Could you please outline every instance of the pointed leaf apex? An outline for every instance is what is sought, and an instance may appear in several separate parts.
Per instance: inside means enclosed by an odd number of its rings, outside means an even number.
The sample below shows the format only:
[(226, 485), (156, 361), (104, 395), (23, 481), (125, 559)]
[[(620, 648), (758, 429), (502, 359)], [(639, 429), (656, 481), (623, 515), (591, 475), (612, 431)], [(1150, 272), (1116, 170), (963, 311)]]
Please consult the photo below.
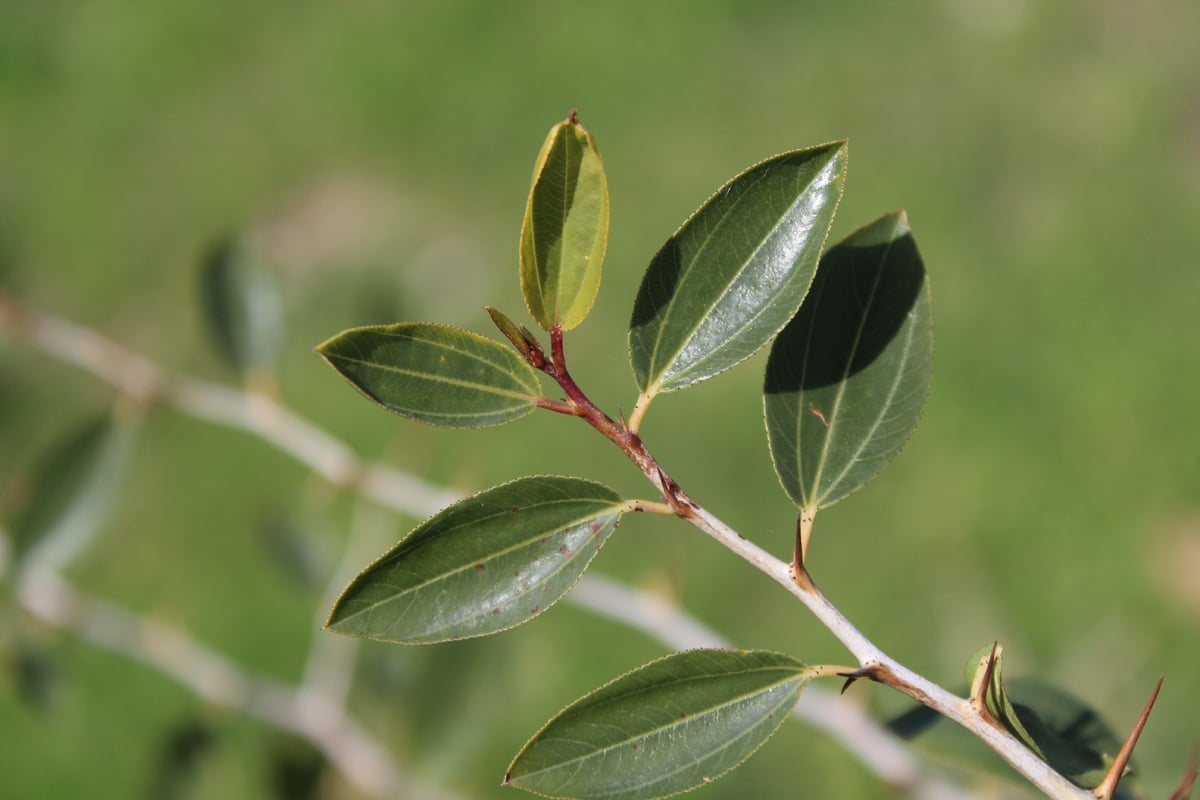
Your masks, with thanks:
[(532, 353), (532, 349), (521, 328), (502, 312), (490, 306), (485, 306), (485, 309), (500, 332), (507, 338), (526, 360), (529, 360)]
[(842, 195), (845, 172), (844, 143), (834, 143), (786, 152), (753, 165), (721, 186), (667, 241), (651, 261), (638, 292), (630, 325), (630, 359), (640, 392), (647, 395), (679, 390), (730, 369), (769, 343), (795, 313), (810, 286), (835, 211)]

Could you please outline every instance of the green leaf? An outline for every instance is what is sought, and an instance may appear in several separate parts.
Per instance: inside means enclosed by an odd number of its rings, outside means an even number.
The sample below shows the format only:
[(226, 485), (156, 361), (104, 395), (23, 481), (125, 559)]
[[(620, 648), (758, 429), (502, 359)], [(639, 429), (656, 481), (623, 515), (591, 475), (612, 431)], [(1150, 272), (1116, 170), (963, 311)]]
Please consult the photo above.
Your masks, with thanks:
[(606, 800), (634, 800), (663, 797), (708, 784), (749, 757), (786, 719), (812, 675), (804, 664), (790, 657), (766, 651), (695, 650), (672, 655), (632, 671), (573, 703), (551, 720), (515, 757), (504, 783), (554, 798), (602, 798)]
[[(1092, 788), (1101, 781), (1121, 747), (1122, 741), (1104, 721), (1094, 709), (1066, 691), (1037, 679), (1022, 678), (1007, 682), (1007, 692), (1011, 705), (1023, 728), (1052, 767), (1081, 787)], [(1133, 775), (1127, 775), (1121, 780), (1115, 796), (1116, 800), (1130, 800), (1147, 796)]]
[(982, 648), (973, 655), (969, 663), (974, 665), (971, 693), (972, 697), (981, 696), (989, 712), (1014, 736), (1045, 761), (1045, 756), (1034, 739), (1025, 728), (1006, 692), (1003, 673), (1003, 649), (997, 644)]
[(13, 526), (14, 560), (33, 559), (58, 567), (65, 565), (86, 548), (98, 531), (121, 485), (133, 452), (136, 433), (134, 424), (116, 422), (109, 413), (90, 420), (69, 434), (51, 450), (33, 478), (33, 494)]
[(542, 391), (533, 369), (515, 352), (483, 336), (447, 326), (422, 323), (400, 323), (392, 325), (363, 327), (344, 332), (316, 347), (317, 352), (367, 397), (395, 413), (433, 425), (461, 428), (481, 427), (511, 421), (532, 412)]
[(489, 306), (485, 309), (498, 329), (512, 344), (524, 359), (528, 362), (534, 355), (535, 350), (527, 335), (527, 331), (517, 325), (508, 317), (499, 310)]
[(206, 256), (201, 266), (201, 297), (204, 315), (214, 342), (221, 355), (244, 376), (269, 368), (276, 356), (282, 330), (282, 306), (277, 287), (271, 276), (258, 260), (252, 257), (241, 243), (234, 239), (228, 239), (215, 245)]
[(676, 390), (713, 376), (741, 362), (770, 341), (794, 314), (806, 293), (843, 188), (847, 151), (844, 141), (772, 157), (733, 178), (692, 215), (654, 257), (644, 277), (636, 299), (630, 330), (630, 356), (638, 386), (644, 396)]
[[(1036, 679), (1019, 678), (1005, 682), (1010, 705), (1026, 732), (1051, 766), (1078, 786), (1090, 788), (1098, 784), (1122, 743), (1095, 710), (1066, 691)], [(993, 751), (964, 729), (923, 705), (917, 705), (887, 723), (888, 729), (902, 738), (920, 743), (925, 752), (965, 767), (988, 770), (1001, 775), (1012, 776), (1012, 771)], [(1133, 775), (1126, 775), (1117, 789), (1116, 800), (1144, 800), (1146, 794)]]
[(547, 331), (558, 325), (567, 330), (578, 325), (589, 313), (598, 291), (606, 245), (609, 221), (609, 198), (604, 168), (594, 139), (573, 113), (551, 130), (538, 156), (521, 231), (520, 272), (522, 291), (532, 317)]
[(568, 591), (615, 528), (624, 510), (620, 497), (603, 485), (572, 477), (535, 476), (522, 478), (460, 501), (426, 521), (352, 581), (333, 608), (327, 627), (334, 632), (399, 643), (426, 643), (485, 635), (515, 626), (544, 611)]
[(764, 388), (765, 420), (775, 469), (787, 493), (801, 508), (814, 510), (833, 504), (869, 481), (901, 448), (917, 424), (928, 393), (932, 359), (932, 318), (925, 270), (903, 211), (883, 216), (856, 231), (824, 255), (805, 305), (774, 342), (768, 361)]

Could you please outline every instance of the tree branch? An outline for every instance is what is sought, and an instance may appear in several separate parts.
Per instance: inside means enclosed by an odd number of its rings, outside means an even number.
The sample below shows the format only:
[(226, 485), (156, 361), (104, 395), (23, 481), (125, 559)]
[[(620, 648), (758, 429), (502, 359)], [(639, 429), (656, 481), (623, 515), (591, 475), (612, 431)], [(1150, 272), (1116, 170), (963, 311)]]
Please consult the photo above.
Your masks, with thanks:
[[(145, 404), (159, 404), (211, 423), (248, 432), (286, 453), (334, 485), (351, 490), (387, 508), (425, 518), (459, 499), (458, 495), (387, 466), (364, 461), (339, 440), (265, 394), (245, 392), (196, 379), (172, 375), (158, 365), (91, 330), (29, 308), (0, 291), (0, 331), (85, 370), (127, 395)], [(300, 711), (284, 712), (280, 698), (320, 712), (327, 721), (332, 713), (364, 742), (368, 755), (381, 748), (343, 716), (338, 692), (322, 678), (343, 658), (353, 660), (353, 653), (323, 649), (311, 653), (304, 685), (299, 690), (243, 675), (236, 666), (175, 630), (171, 638), (188, 643), (201, 664), (213, 665), (213, 673), (237, 677), (229, 683), (209, 683), (199, 670), (173, 673), (179, 664), (156, 660), (142, 649), (137, 636), (106, 635), (111, 632), (137, 630), (139, 619), (109, 602), (83, 599), (57, 574), (45, 573), (31, 584), (30, 611), (47, 623), (73, 630), (99, 645), (156, 667), (210, 700), (243, 709), (265, 722), (304, 735), (323, 750), (338, 743), (312, 739), (318, 733), (298, 731)], [(858, 706), (818, 687), (807, 688), (797, 709), (797, 716), (828, 732), (879, 778), (921, 800), (962, 800), (970, 795), (940, 779), (928, 776), (906, 745), (867, 716)], [(655, 597), (592, 574), (585, 575), (566, 599), (600, 615), (639, 630), (676, 649), (727, 645), (723, 639), (678, 609)], [(781, 563), (700, 509), (712, 536), (771, 577), (795, 590), (795, 584), (777, 577)], [(260, 687), (266, 699), (252, 706), (271, 713), (253, 713), (245, 699), (247, 686)], [(397, 772), (395, 765), (375, 757), (371, 782)], [(52, 610), (89, 608), (93, 615), (53, 614)], [(330, 752), (328, 756), (335, 765), (349, 764), (349, 755)], [(113, 624), (93, 628), (84, 621), (96, 616)], [(241, 686), (240, 692), (217, 691), (221, 687)], [(4, 538), (0, 536), (0, 568), (3, 563)], [(741, 544), (730, 547), (729, 537)]]

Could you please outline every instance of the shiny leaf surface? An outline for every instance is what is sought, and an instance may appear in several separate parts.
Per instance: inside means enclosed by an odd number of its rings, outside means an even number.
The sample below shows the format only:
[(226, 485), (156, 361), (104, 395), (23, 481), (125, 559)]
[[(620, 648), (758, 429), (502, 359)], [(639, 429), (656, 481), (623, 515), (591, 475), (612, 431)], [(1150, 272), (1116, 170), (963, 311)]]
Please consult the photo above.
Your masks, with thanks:
[(787, 718), (811, 676), (804, 664), (788, 656), (762, 651), (693, 650), (672, 655), (628, 673), (570, 705), (549, 722), (518, 754), (505, 777), (505, 783), (549, 797), (630, 800), (663, 797), (707, 784), (747, 759)]
[(824, 255), (809, 295), (801, 309), (775, 341), (768, 360), (764, 390), (766, 427), (776, 471), (787, 493), (801, 508), (814, 510), (835, 503), (870, 480), (898, 452), (918, 423), (928, 392), (932, 359), (932, 324), (929, 293), (924, 267), (903, 212), (887, 214), (854, 232)]
[(611, 489), (590, 481), (567, 477), (539, 476), (518, 479), (458, 502), (423, 523), (351, 582), (334, 606), (327, 627), (335, 632), (399, 643), (427, 643), (490, 634), (519, 624), (546, 610), (571, 588), (621, 519), (622, 501)]
[(551, 130), (538, 156), (521, 232), (520, 271), (522, 291), (532, 317), (547, 331), (559, 324), (566, 331), (577, 326), (590, 311), (598, 291), (609, 226), (609, 201), (605, 172), (595, 140), (573, 114)]
[(647, 396), (675, 390), (716, 375), (740, 362), (767, 344), (795, 313), (807, 291), (843, 188), (847, 152), (845, 141), (778, 155), (745, 171), (723, 186), (670, 238), (652, 260), (637, 294), (630, 331), (630, 357), (639, 389)]
[(401, 323), (388, 326), (375, 326), (349, 330), (321, 344), (316, 350), (329, 364), (371, 400), (403, 416), (438, 426), (466, 428), (494, 425), (516, 419), (532, 411), (542, 390), (534, 371), (517, 353), (490, 339), (452, 327), (422, 323)]

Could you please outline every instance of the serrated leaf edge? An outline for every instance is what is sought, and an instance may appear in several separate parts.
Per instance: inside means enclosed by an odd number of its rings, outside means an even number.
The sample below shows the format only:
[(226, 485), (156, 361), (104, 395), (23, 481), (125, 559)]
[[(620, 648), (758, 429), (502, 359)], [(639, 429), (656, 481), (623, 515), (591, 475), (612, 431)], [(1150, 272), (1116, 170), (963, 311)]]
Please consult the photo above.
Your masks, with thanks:
[[(330, 337), (315, 347), (314, 351), (344, 380), (373, 404), (393, 414), (433, 427), (465, 429), (481, 429), (507, 424), (532, 413), (537, 407), (536, 402), (541, 396), (541, 386), (536, 373), (531, 366), (499, 341), (467, 329), (447, 324), (422, 322), (399, 322), (386, 324), (358, 326), (344, 330)], [(498, 347), (504, 353), (517, 356), (517, 362), (521, 364), (530, 381), (533, 394), (524, 395), (502, 390), (488, 389), (496, 394), (517, 399), (529, 399), (529, 407), (519, 414), (502, 420), (466, 426), (456, 426), (434, 422), (391, 407), (379, 401), (338, 369), (332, 357), (322, 350), (340, 337), (363, 331), (377, 331), (397, 325), (420, 325), (460, 333)], [(435, 379), (451, 385), (478, 387), (482, 385), (468, 382), (442, 379)], [(441, 416), (448, 418), (469, 418), (477, 415), (465, 414), (455, 414), (442, 412)], [(382, 366), (378, 368), (417, 375), (425, 374)], [(513, 414), (521, 406), (514, 405)]]
[[(780, 656), (794, 662), (804, 668), (797, 671), (797, 677), (801, 682), (796, 692), (796, 703), (806, 684), (817, 676), (817, 670), (786, 654), (775, 651), (763, 650), (716, 648), (695, 648), (668, 654), (628, 670), (572, 701), (550, 717), (520, 749), (506, 770), (502, 786), (514, 786), (530, 793), (553, 800), (574, 800), (571, 796), (547, 794), (524, 786), (519, 786), (510, 780), (511, 774), (517, 762), (535, 741), (560, 717), (596, 694), (629, 676), (685, 653), (713, 652), (758, 653)], [(717, 774), (708, 777), (710, 782), (722, 777), (744, 763), (774, 736), (787, 718), (785, 713), (766, 737), (743, 758)], [(652, 800), (662, 800), (685, 793), (699, 787), (693, 786), (663, 795), (654, 795)]]
[[(708, 196), (676, 229), (665, 241), (663, 247), (671, 242), (711, 203), (731, 185), (747, 174), (770, 162), (800, 153), (828, 148), (835, 148), (843, 153), (843, 165), (834, 181), (841, 186), (831, 209), (831, 220), (835, 217), (843, 197), (849, 159), (849, 139), (839, 139), (812, 146), (785, 151), (760, 160), (740, 171)], [(790, 315), (758, 348), (714, 374), (697, 376), (677, 385), (664, 386), (664, 378), (668, 370), (664, 369), (658, 380), (645, 387), (641, 386), (641, 379), (635, 367), (634, 376), (641, 396), (649, 400), (660, 394), (681, 390), (719, 375), (738, 366), (770, 343), (790, 321)], [(632, 322), (627, 341), (627, 354), (632, 365), (633, 359)], [(692, 334), (687, 337), (677, 353), (681, 352), (694, 335), (697, 328), (693, 328)], [(818, 249), (823, 250), (829, 235), (828, 227)], [(812, 278), (805, 289), (799, 307), (807, 296)], [(668, 304), (668, 308), (674, 305), (676, 299), (673, 295)], [(660, 329), (656, 342), (655, 351), (662, 334)], [(728, 284), (720, 296), (724, 296), (728, 288)]]
[[(539, 613), (487, 633), (416, 642), (382, 638), (337, 630), (333, 626), (334, 622), (332, 615), (352, 586), (364, 575), (372, 570), (421, 529), (438, 517), (461, 504), (474, 500), (484, 494), (527, 480), (536, 479), (571, 480), (584, 482), (603, 489), (613, 496), (613, 511), (616, 517), (612, 524), (613, 530), (608, 535), (615, 531), (627, 510), (628, 501), (622, 500), (619, 494), (605, 484), (585, 478), (574, 476), (541, 474), (524, 476), (480, 490), (449, 505), (419, 523), (356, 574), (339, 593), (321, 630), (352, 638), (413, 646), (432, 645), (485, 637), (505, 632), (521, 625), (555, 605), (574, 587), (603, 547), (603, 542), (585, 563), (575, 580), (557, 597), (540, 609)], [(595, 519), (602, 515), (591, 515), (580, 519)]]

